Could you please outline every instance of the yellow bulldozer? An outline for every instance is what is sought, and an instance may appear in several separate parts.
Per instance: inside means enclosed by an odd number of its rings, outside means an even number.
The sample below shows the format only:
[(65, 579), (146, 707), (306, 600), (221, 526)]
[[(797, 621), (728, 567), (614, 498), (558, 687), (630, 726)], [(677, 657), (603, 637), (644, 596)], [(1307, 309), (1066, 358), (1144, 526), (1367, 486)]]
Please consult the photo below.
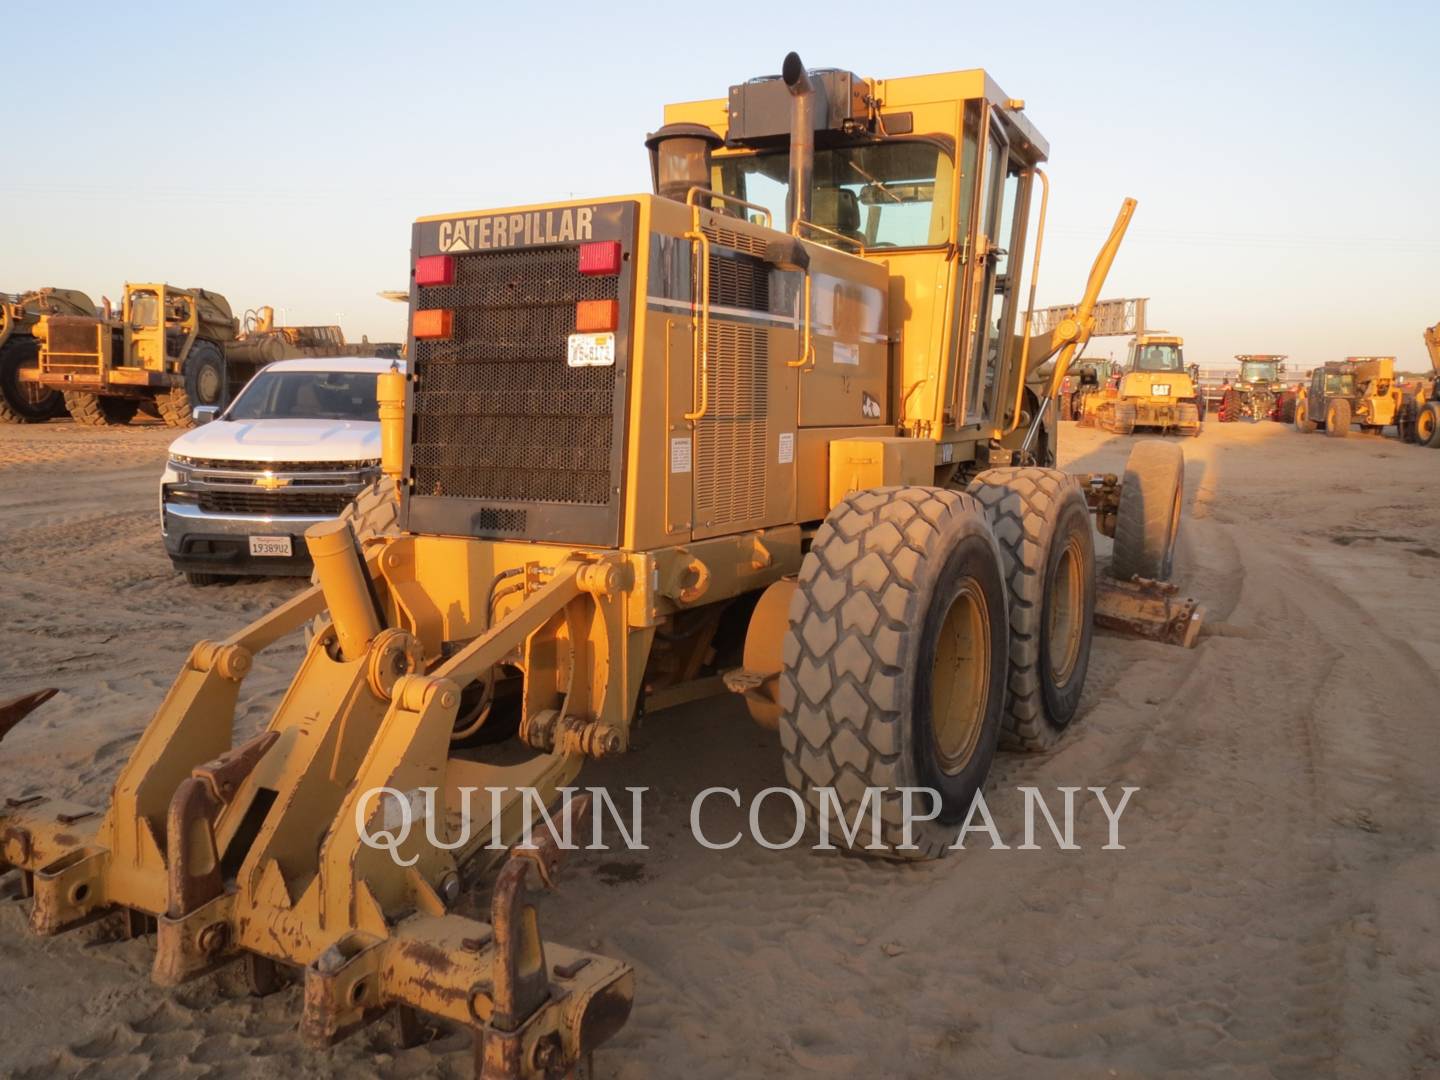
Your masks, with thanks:
[(75, 290), (46, 288), (21, 294), (0, 294), (0, 424), (41, 423), (64, 414), (65, 409), (61, 393), (38, 383), (35, 378), (38, 368), (39, 342), (34, 335), (34, 328), (42, 318), (55, 315), (94, 316), (98, 310), (86, 294)]
[(339, 326), (276, 326), (270, 306), (247, 312), (243, 321), (235, 317), (227, 300), (218, 293), (198, 288), (179, 288), (161, 283), (126, 283), (120, 310), (58, 311), (42, 314), (29, 330), (38, 344), (38, 360), (18, 373), (19, 384), (39, 392), (63, 394), (64, 407), (78, 423), (94, 426), (125, 424), (145, 410), (173, 427), (189, 427), (195, 407), (222, 407), (262, 365), (275, 360), (307, 356), (398, 355), (400, 345), (347, 344)]
[(1203, 414), (1197, 382), (1184, 363), (1182, 337), (1161, 331), (1147, 331), (1136, 336), (1130, 347), (1125, 372), (1117, 386), (1087, 402), (1095, 423), (1105, 430), (1127, 435), (1139, 429), (1153, 429), (1161, 432), (1176, 431), (1183, 435), (1198, 436), (1202, 430)]
[[(256, 991), (303, 979), (302, 1033), (321, 1046), (393, 1011), (406, 1033), (423, 1014), (475, 1033), (477, 1070), (484, 1076), (563, 1076), (627, 1022), (636, 976), (626, 963), (543, 940), (533, 889), (554, 883), (565, 844), (523, 824), (531, 800), (558, 805), (561, 837), (585, 809), (560, 797), (587, 761), (629, 751), (638, 715), (728, 689), (771, 731), (787, 778), (812, 810), (872, 821), (839, 843), (895, 859), (931, 859), (949, 850), (999, 747), (1050, 747), (1075, 719), (1090, 657), (1093, 616), (1192, 643), (1201, 614), (1167, 586), (1180, 518), (1183, 457), (1175, 444), (1139, 442), (1123, 476), (1071, 476), (1055, 469), (1055, 392), (1093, 326), (1093, 307), (1135, 205), (1126, 199), (1074, 313), (1045, 334), (1027, 333), (1045, 217), (1047, 145), (1023, 107), (981, 70), (885, 80), (807, 69), (792, 52), (778, 76), (742, 82), (724, 98), (667, 106), (664, 125), (649, 137), (654, 193), (437, 214), (412, 227), (410, 372), (381, 375), (382, 482), (341, 519), (309, 531), (318, 584), (229, 637), (196, 645), (99, 813), (49, 795), (0, 804), (0, 859), (23, 873), (35, 931), (53, 934), (114, 909), (156, 936), (155, 978), (168, 986), (241, 960)], [(307, 626), (314, 631), (293, 682), (262, 733), (232, 744), (235, 699), (259, 650)], [(496, 848), (508, 848), (485, 920), (454, 910)], [(1091, 518), (1115, 542), (1109, 578), (1097, 574)], [(930, 804), (907, 816), (905, 790), (928, 791)]]

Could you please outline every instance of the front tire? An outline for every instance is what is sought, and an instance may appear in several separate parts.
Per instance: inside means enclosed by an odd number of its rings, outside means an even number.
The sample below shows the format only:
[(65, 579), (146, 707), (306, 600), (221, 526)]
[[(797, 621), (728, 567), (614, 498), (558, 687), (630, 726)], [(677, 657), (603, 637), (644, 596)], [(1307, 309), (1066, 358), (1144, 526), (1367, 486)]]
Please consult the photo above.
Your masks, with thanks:
[(64, 405), (77, 424), (94, 427), (117, 426), (128, 424), (138, 412), (138, 402), (133, 398), (112, 397), (88, 392), (64, 391)]
[[(880, 788), (881, 849), (871, 852), (904, 859), (932, 859), (944, 855), (989, 772), (1004, 712), (1009, 637), (1001, 556), (982, 507), (970, 495), (917, 485), (853, 492), (829, 513), (804, 560), (790, 609), (779, 689), (779, 728), (786, 778), (819, 815), (827, 812), (821, 791), (830, 788), (850, 820), (866, 805), (868, 788)], [(938, 818), (913, 822), (911, 846), (904, 845), (902, 787), (931, 789), (939, 798)], [(862, 828), (856, 838), (857, 849), (869, 850), (870, 830)], [(912, 805), (921, 815), (933, 809), (922, 795)]]
[(1440, 402), (1430, 401), (1418, 410), (1414, 423), (1415, 441), (1420, 445), (1431, 448), (1440, 448)]
[(1325, 423), (1327, 436), (1337, 438), (1344, 438), (1348, 436), (1351, 423), (1351, 412), (1349, 400), (1338, 398), (1330, 401), (1327, 406)]
[(1136, 576), (1159, 581), (1168, 580), (1171, 575), (1181, 513), (1184, 473), (1184, 456), (1177, 445), (1153, 440), (1137, 443), (1126, 465), (1118, 508), (1111, 566), (1111, 576), (1124, 581)]
[(224, 354), (219, 345), (207, 340), (197, 340), (191, 347), (183, 366), (183, 382), (158, 395), (156, 401), (161, 417), (168, 426), (175, 428), (189, 428), (195, 425), (191, 412), (195, 406), (223, 406), (227, 397), (227, 370)]
[(1053, 745), (1076, 715), (1088, 668), (1095, 597), (1093, 540), (1087, 503), (1073, 477), (1057, 470), (1026, 468), (998, 468), (979, 473), (966, 489), (984, 508), (1000, 548), (1007, 586), (1009, 626), (1009, 669), (1007, 703), (999, 742), (1003, 748), (1038, 751)]

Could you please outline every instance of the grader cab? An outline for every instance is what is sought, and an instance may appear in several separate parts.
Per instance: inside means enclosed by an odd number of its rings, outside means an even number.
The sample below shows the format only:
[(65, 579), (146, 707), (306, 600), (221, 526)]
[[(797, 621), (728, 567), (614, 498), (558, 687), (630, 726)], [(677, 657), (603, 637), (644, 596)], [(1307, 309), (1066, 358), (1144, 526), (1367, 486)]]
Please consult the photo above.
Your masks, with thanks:
[[(528, 801), (555, 802), (587, 761), (630, 750), (637, 714), (728, 688), (776, 735), (786, 777), (818, 813), (835, 804), (860, 826), (850, 844), (898, 860), (943, 856), (1001, 746), (1049, 747), (1077, 715), (1095, 618), (1192, 643), (1200, 614), (1170, 587), (1184, 463), (1173, 444), (1139, 443), (1125, 476), (1072, 476), (1055, 469), (1054, 393), (1093, 325), (1092, 308), (1134, 207), (1127, 199), (1075, 312), (1043, 336), (1028, 334), (1021, 271), (1038, 260), (1047, 147), (1022, 108), (981, 71), (881, 80), (807, 69), (791, 53), (781, 76), (737, 85), (727, 98), (672, 106), (650, 141), (656, 193), (424, 217), (412, 229), (410, 371), (380, 377), (383, 481), (344, 520), (311, 528), (318, 584), (229, 638), (197, 644), (121, 775), (104, 815), (46, 796), (12, 800), (0, 814), (1, 858), (24, 873), (36, 931), (51, 934), (116, 908), (157, 929), (156, 978), (169, 985), (241, 959), (258, 991), (292, 971), (305, 981), (303, 1033), (321, 1045), (395, 1010), (405, 1032), (422, 1013), (473, 1031), (483, 1076), (562, 1075), (625, 1024), (636, 975), (627, 963), (543, 942), (530, 888), (553, 883), (562, 845), (523, 827)], [(233, 741), (235, 700), (257, 651), (319, 618), (299, 672), (262, 733)], [(484, 921), (454, 910), (495, 847), (510, 848)], [(1097, 577), (1090, 516), (1116, 542), (1109, 584)], [(929, 789), (932, 805), (907, 817), (905, 789)], [(397, 828), (417, 804), (426, 828)]]

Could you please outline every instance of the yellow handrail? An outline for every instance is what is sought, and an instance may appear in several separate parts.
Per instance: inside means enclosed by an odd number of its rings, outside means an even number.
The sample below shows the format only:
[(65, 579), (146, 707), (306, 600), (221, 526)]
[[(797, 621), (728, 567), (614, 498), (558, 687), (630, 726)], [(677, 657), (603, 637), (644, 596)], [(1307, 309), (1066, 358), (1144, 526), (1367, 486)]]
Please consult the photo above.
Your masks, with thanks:
[[(700, 187), (695, 185), (688, 190), (685, 203), (694, 210), (700, 209), (695, 200), (696, 195), (701, 195), (720, 200), (727, 203), (758, 211), (765, 216), (764, 227), (773, 228), (773, 216), (770, 210), (762, 205), (749, 202), (727, 194)], [(695, 226), (698, 230), (698, 219)]]
[(801, 356), (797, 360), (787, 362), (786, 366), (790, 368), (806, 368), (813, 365), (814, 355), (814, 346), (812, 337), (811, 316), (811, 275), (808, 269), (804, 271), (804, 281), (802, 305), (803, 310), (802, 317), (803, 334)]
[[(685, 233), (684, 238), (697, 242), (700, 260), (699, 313), (699, 348), (696, 360), (696, 379), (699, 384), (699, 404), (697, 409), (683, 415), (687, 421), (696, 422), (708, 413), (708, 369), (709, 293), (710, 267), (710, 239), (698, 228)], [(695, 327), (695, 321), (692, 315), (692, 331)], [(695, 399), (695, 393), (692, 387), (692, 403)]]

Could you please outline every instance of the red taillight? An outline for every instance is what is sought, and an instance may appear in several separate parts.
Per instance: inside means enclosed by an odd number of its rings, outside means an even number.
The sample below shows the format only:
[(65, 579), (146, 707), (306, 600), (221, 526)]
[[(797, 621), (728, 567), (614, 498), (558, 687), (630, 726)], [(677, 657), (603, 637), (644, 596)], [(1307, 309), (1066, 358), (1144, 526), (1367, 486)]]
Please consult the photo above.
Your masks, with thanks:
[(586, 242), (579, 247), (579, 272), (583, 275), (614, 275), (619, 273), (621, 268), (621, 244), (617, 241)]
[(454, 284), (454, 258), (449, 255), (434, 255), (417, 258), (415, 265), (415, 281), (418, 286), (448, 286)]
[(448, 309), (417, 310), (413, 315), (412, 330), (415, 338), (428, 340), (447, 339), (452, 336), (453, 312)]
[(578, 301), (576, 309), (576, 332), (605, 332), (614, 331), (618, 324), (618, 300), (590, 300)]

